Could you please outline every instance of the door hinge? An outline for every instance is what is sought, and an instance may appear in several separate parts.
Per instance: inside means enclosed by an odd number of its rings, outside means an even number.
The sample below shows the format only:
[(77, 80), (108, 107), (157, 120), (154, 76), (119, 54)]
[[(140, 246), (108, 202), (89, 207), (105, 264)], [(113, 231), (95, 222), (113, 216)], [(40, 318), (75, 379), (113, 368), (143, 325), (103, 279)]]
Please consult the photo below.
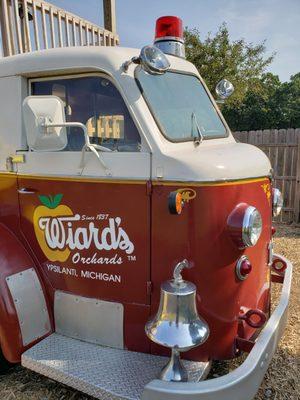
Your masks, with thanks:
[(153, 195), (152, 194), (152, 183), (151, 181), (147, 181), (146, 186), (146, 194), (149, 196)]
[(153, 285), (151, 281), (147, 281), (146, 286), (147, 284), (147, 296), (151, 296), (152, 290)]

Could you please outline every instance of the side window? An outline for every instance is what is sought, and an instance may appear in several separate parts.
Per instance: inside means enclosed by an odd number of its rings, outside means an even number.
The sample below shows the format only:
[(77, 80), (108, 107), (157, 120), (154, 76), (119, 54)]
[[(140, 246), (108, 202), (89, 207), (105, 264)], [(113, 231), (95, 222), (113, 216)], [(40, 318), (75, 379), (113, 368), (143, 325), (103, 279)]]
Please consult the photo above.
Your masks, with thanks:
[[(127, 151), (129, 152), (140, 151), (141, 143), (141, 138), (122, 97), (111, 81), (103, 77), (81, 77), (79, 78), (72, 78), (32, 82), (31, 89), (31, 95), (54, 95), (59, 97), (64, 102), (66, 118), (66, 122), (80, 122), (86, 125), (91, 143), (107, 147), (116, 151)], [(82, 131), (78, 128), (68, 128), (68, 144), (64, 151), (80, 151), (84, 144), (84, 139)]]

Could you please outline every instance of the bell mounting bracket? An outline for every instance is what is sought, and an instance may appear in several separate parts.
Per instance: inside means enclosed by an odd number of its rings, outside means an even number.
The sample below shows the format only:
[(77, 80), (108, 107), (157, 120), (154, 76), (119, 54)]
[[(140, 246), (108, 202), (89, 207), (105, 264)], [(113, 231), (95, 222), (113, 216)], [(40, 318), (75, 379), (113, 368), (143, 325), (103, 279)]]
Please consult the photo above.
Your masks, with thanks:
[(183, 282), (183, 279), (181, 274), (184, 268), (190, 269), (191, 267), (192, 269), (192, 264), (189, 263), (188, 260), (184, 259), (184, 260), (178, 263), (175, 267), (173, 273), (174, 282), (177, 286), (178, 285)]

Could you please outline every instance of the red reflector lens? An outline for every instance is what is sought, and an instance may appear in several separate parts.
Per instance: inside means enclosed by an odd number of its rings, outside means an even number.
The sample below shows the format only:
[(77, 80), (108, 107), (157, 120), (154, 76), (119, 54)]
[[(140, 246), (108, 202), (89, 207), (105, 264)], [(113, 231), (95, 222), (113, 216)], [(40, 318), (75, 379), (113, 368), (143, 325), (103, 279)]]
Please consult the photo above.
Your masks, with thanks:
[(244, 277), (245, 277), (250, 274), (251, 270), (252, 270), (252, 266), (250, 262), (248, 261), (250, 260), (245, 260), (243, 261), (242, 261), (240, 269), (240, 274)]
[(173, 16), (165, 16), (158, 18), (156, 22), (156, 26), (155, 39), (156, 39), (164, 37), (175, 37), (183, 39), (183, 26), (182, 21), (179, 17)]

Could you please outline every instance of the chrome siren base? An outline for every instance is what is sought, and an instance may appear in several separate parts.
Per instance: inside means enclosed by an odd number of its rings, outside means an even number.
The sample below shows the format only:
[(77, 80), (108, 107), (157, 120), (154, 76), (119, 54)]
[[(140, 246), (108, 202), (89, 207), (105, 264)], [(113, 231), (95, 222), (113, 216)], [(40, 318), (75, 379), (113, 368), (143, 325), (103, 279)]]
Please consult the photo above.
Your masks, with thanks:
[(175, 40), (172, 38), (163, 38), (163, 40), (156, 40), (154, 43), (155, 46), (159, 48), (162, 52), (166, 54), (171, 55), (185, 59), (186, 55), (185, 54), (185, 47), (184, 42), (177, 39)]

